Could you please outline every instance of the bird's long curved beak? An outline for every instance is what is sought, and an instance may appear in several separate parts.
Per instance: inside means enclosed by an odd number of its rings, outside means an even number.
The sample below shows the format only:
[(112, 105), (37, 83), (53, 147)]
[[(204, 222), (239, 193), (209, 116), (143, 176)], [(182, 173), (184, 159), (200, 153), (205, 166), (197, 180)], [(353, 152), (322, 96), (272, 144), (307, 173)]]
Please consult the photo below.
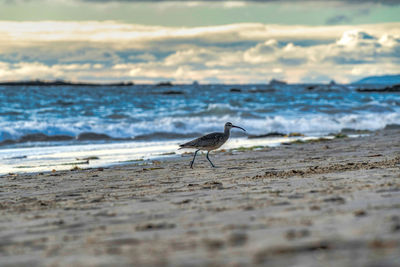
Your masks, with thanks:
[(232, 125), (232, 127), (241, 129), (242, 130), (246, 132), (247, 131), (243, 128), (238, 126)]

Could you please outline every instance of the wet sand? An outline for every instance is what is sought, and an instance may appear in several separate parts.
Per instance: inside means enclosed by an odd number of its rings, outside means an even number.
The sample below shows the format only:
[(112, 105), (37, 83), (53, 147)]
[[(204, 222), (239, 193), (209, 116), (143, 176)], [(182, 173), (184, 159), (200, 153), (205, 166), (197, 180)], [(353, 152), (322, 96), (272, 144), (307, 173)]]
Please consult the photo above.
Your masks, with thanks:
[(219, 168), (211, 168), (203, 155), (198, 155), (193, 170), (188, 167), (191, 155), (149, 164), (19, 175), (11, 174), (0, 177), (0, 266), (14, 265), (25, 266), (138, 266), (241, 266), (245, 265), (292, 266), (400, 266), (400, 129), (378, 131), (368, 137), (335, 139), (328, 141), (289, 145), (252, 151), (240, 151), (212, 153), (210, 157)]

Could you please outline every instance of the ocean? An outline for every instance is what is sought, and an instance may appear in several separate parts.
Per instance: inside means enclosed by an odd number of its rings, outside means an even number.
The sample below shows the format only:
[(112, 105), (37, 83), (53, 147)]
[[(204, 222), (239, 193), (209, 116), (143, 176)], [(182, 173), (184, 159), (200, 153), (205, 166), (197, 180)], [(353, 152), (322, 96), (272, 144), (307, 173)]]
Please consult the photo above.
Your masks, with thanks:
[[(141, 163), (163, 157), (179, 156), (182, 150), (177, 151), (178, 144), (207, 133), (223, 130), (224, 124), (229, 121), (246, 129), (246, 133), (233, 130), (231, 139), (222, 148), (226, 149), (244, 146), (273, 146), (301, 138), (317, 138), (323, 136), (330, 136), (343, 130), (356, 134), (381, 129), (389, 125), (400, 124), (400, 93), (393, 91), (379, 91), (372, 85), (362, 87), (358, 85), (318, 84), (285, 84), (281, 83), (246, 85), (206, 85), (200, 84), (174, 85), (169, 83), (158, 85), (122, 85), (88, 86), (84, 85), (0, 86), (0, 174), (44, 171), (105, 166), (135, 162)], [(305, 137), (286, 137), (291, 133), (301, 133)]]

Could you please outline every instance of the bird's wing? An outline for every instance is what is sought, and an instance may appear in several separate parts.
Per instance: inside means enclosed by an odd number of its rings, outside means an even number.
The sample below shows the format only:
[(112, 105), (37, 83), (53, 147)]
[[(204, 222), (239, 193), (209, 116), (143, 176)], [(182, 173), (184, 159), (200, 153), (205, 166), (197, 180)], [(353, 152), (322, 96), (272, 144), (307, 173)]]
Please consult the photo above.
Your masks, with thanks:
[(198, 138), (181, 145), (179, 146), (183, 147), (181, 148), (186, 147), (203, 148), (212, 147), (220, 143), (223, 138), (223, 134), (221, 133), (211, 133)]

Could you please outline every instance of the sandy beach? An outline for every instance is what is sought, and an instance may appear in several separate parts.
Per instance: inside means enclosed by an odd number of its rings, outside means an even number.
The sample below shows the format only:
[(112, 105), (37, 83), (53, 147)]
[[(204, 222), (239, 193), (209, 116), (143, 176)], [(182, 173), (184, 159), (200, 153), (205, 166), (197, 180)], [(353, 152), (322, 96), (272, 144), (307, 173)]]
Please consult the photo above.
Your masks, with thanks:
[(154, 161), (116, 167), (0, 176), (0, 266), (185, 266), (243, 266), (247, 265), (282, 266), (400, 266), (400, 129), (389, 129), (358, 138), (342, 138), (252, 150), (222, 151), (209, 154), (217, 168), (211, 168), (204, 155), (198, 155), (193, 169), (188, 168), (192, 154), (163, 161)]

